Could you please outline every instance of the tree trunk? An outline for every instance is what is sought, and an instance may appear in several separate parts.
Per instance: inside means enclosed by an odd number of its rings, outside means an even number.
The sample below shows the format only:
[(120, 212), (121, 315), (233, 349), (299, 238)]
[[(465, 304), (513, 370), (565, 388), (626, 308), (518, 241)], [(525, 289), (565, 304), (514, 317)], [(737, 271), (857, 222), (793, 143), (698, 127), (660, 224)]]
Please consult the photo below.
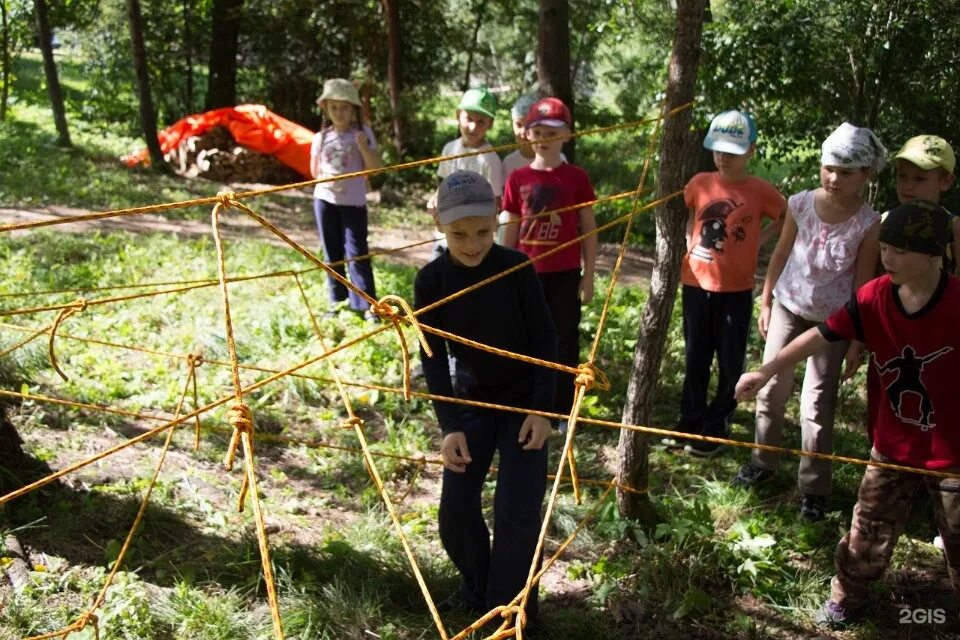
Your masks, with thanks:
[(147, 56), (143, 35), (141, 10), (139, 0), (127, 0), (129, 23), (134, 65), (139, 101), (139, 109), (141, 124), (152, 166), (156, 169), (162, 171), (166, 166), (157, 136), (157, 128), (156, 117), (152, 102), (149, 79)]
[(218, 108), (235, 106), (237, 101), (236, 88), (238, 42), (242, 14), (243, 0), (214, 0), (212, 7), (212, 24), (209, 57), (209, 72), (206, 105), (207, 110)]
[(72, 146), (66, 119), (64, 102), (52, 48), (52, 33), (49, 25), (46, 0), (35, 0), (35, 11), (40, 50), (41, 49), (44, 67), (44, 71), (58, 136), (57, 144), (66, 147)]
[(193, 0), (184, 0), (183, 4), (184, 18), (184, 26), (183, 43), (185, 58), (184, 62), (186, 75), (185, 92), (185, 101), (186, 113), (193, 113), (194, 109), (194, 88), (193, 65), (193, 47), (192, 28), (193, 16)]
[[(556, 97), (563, 101), (574, 115), (574, 100), (571, 76), (570, 49), (569, 0), (539, 0), (538, 41), (537, 67), (540, 90), (544, 95)], [(564, 147), (564, 153), (570, 163), (575, 162), (575, 142), (572, 138)]]
[[(681, 260), (685, 250), (685, 225), (688, 215), (682, 198), (677, 197), (656, 208), (656, 252), (649, 297), (641, 319), (638, 340), (622, 418), (623, 423), (645, 425), (649, 422), (665, 342), (678, 285)], [(693, 100), (701, 48), (701, 37), (707, 0), (679, 0), (666, 95), (666, 110), (670, 110)], [(682, 189), (697, 157), (696, 149), (697, 141), (689, 132), (692, 115), (689, 108), (664, 121), (657, 181), (658, 198)], [(639, 432), (625, 429), (621, 431), (618, 449), (617, 481), (624, 485), (644, 490), (648, 485), (648, 436)], [(620, 513), (649, 525), (656, 520), (655, 510), (647, 494), (636, 494), (618, 490), (617, 499)]]
[(486, 0), (480, 0), (477, 7), (470, 12), (476, 15), (476, 19), (472, 39), (467, 51), (468, 56), (461, 91), (464, 92), (470, 88), (470, 79), (472, 72), (472, 65), (479, 37), (479, 32), (484, 21), (487, 3)]
[(10, 49), (11, 43), (9, 19), (7, 4), (7, 0), (0, 0), (0, 29), (2, 29), (2, 33), (0, 33), (0, 46), (2, 46), (2, 52), (0, 52), (0, 82), (2, 82), (2, 92), (0, 92), (0, 121), (5, 120), (9, 94), (10, 70)]
[(399, 0), (381, 0), (385, 15), (388, 38), (388, 88), (392, 114), (393, 132), (393, 144), (401, 158), (405, 152), (404, 131), (400, 100), (402, 81), (401, 65), (402, 59), (402, 42), (399, 12)]

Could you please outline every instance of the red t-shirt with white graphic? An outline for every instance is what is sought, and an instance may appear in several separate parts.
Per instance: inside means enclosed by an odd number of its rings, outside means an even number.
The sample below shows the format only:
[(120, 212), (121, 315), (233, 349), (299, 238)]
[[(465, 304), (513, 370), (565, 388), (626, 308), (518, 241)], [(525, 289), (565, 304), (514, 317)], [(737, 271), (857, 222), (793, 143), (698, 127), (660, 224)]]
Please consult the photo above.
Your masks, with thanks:
[[(533, 217), (537, 214), (595, 200), (596, 196), (589, 178), (583, 169), (565, 162), (550, 170), (537, 170), (529, 166), (518, 168), (509, 174), (504, 190), (502, 210), (521, 217), (517, 248), (532, 259), (562, 243), (575, 239), (579, 234), (579, 209), (572, 209), (545, 216)], [(575, 243), (533, 263), (536, 271), (542, 273), (579, 269), (581, 265), (581, 243)]]
[(960, 278), (942, 273), (939, 286), (923, 308), (913, 313), (907, 313), (889, 276), (885, 275), (869, 282), (859, 289), (852, 300), (820, 325), (820, 332), (828, 340), (859, 339), (872, 351), (871, 364), (881, 378), (881, 392), (875, 401), (880, 403), (874, 427), (874, 446), (879, 453), (898, 463), (914, 467), (934, 470), (960, 467), (960, 395), (956, 387), (956, 375), (960, 368), (960, 334), (955, 327), (960, 316)]

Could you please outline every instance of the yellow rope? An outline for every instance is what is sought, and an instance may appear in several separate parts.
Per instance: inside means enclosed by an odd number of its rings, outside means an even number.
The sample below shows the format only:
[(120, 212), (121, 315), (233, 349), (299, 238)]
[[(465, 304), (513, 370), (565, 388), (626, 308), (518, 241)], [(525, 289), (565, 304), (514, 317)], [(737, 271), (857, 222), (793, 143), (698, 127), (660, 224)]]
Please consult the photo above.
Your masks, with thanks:
[(225, 253), (220, 235), (219, 222), (220, 212), (232, 205), (232, 193), (220, 193), (220, 200), (214, 207), (211, 218), (216, 251), (221, 294), (223, 302), (225, 328), (235, 396), (235, 403), (228, 412), (227, 417), (233, 431), (225, 460), (227, 470), (231, 469), (238, 446), (243, 446), (245, 471), (238, 498), (238, 511), (243, 511), (245, 498), (249, 489), (255, 520), (257, 537), (275, 640), (283, 640), (284, 636), (269, 547), (265, 520), (263, 516), (257, 487), (256, 468), (252, 435), (254, 428), (252, 412), (244, 403), (229, 303), (228, 287), (226, 280)]

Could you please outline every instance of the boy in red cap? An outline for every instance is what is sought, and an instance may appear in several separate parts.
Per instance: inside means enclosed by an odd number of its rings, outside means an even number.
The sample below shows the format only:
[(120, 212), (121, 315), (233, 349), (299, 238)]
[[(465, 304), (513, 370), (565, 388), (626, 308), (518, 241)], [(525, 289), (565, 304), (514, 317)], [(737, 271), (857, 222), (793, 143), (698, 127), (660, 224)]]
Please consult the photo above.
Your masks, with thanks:
[[(533, 259), (555, 247), (596, 229), (596, 222), (592, 206), (555, 211), (562, 208), (594, 201), (596, 196), (589, 178), (584, 170), (565, 161), (561, 147), (570, 138), (572, 123), (570, 111), (559, 98), (547, 97), (531, 105), (526, 118), (526, 137), (536, 155), (530, 165), (514, 170), (507, 178), (502, 205), (507, 223), (502, 232), (502, 245), (521, 251)], [(574, 367), (579, 364), (579, 325), (581, 317), (580, 305), (588, 303), (593, 298), (597, 237), (593, 235), (533, 263), (542, 285), (558, 334), (558, 362)], [(558, 373), (555, 412), (568, 414), (572, 404), (574, 387), (572, 374)]]

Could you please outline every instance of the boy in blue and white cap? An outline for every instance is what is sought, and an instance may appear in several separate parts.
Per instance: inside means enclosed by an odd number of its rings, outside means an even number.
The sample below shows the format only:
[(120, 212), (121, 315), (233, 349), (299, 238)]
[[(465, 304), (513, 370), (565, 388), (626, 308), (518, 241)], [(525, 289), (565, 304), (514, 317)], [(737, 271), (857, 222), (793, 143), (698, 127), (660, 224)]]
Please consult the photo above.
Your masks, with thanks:
[[(787, 201), (770, 183), (749, 174), (747, 166), (756, 149), (757, 130), (753, 119), (743, 111), (731, 110), (715, 116), (703, 143), (704, 147), (711, 150), (717, 171), (696, 174), (685, 186), (684, 196), (689, 212), (687, 227), (687, 252), (682, 265), (682, 302), (685, 345), (685, 373), (677, 431), (721, 438), (729, 436), (729, 421), (735, 407), (734, 388), (743, 368), (753, 306), (753, 290), (759, 247), (778, 232)], [(667, 446), (684, 446), (684, 451), (699, 456), (714, 456), (721, 450), (721, 445), (697, 440), (688, 441), (665, 439)], [(718, 382), (715, 397), (708, 405), (707, 398), (711, 368), (715, 356), (718, 363)], [(772, 223), (761, 229), (762, 218), (768, 218)]]
[[(442, 610), (459, 609), (480, 613), (509, 602), (524, 588), (541, 527), (541, 508), (546, 486), (547, 439), (551, 431), (550, 421), (540, 416), (491, 410), (434, 400), (434, 406), (443, 436), (441, 455), (444, 467), (439, 512), (439, 533), (446, 552), (462, 576), (460, 592), (443, 603)], [(455, 171), (444, 179), (437, 192), (436, 224), (447, 240), (447, 249), (418, 272), (415, 281), (415, 308), (420, 309), (524, 262), (526, 255), (493, 243), (498, 208), (492, 187), (481, 175), (467, 171)], [(532, 266), (528, 265), (418, 316), (425, 324), (495, 347), (549, 361), (557, 361), (557, 335), (538, 277)], [(429, 393), (544, 411), (552, 410), (555, 388), (555, 371), (496, 355), (426, 333), (433, 357), (421, 350), (421, 360)], [(493, 546), (482, 512), (482, 491), (495, 452), (499, 452), (499, 469), (494, 506)], [(533, 589), (526, 609), (528, 623), (537, 616), (537, 589)], [(448, 350), (455, 356), (453, 381), (448, 363)], [(491, 321), (491, 309), (496, 311), (496, 321)]]

